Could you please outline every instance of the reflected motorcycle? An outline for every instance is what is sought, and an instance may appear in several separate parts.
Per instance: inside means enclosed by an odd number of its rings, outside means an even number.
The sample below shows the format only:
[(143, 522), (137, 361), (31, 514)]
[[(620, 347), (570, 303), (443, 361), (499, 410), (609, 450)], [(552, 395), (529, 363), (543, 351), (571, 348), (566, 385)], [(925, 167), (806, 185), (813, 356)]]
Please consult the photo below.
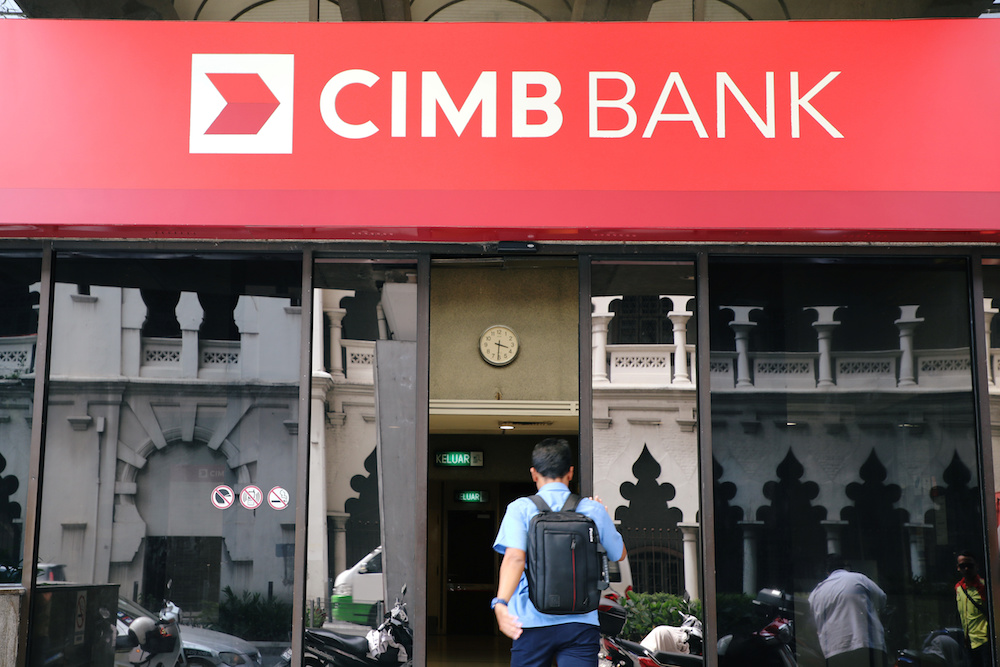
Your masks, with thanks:
[(127, 654), (128, 664), (140, 667), (175, 667), (187, 664), (182, 648), (179, 629), (181, 609), (168, 600), (164, 600), (163, 606), (156, 620), (144, 615), (129, 619), (127, 634), (116, 637), (115, 650), (116, 654)]
[[(605, 597), (599, 606), (598, 613), (601, 630), (601, 651), (604, 659), (613, 667), (703, 667), (702, 646), (703, 635), (701, 623), (696, 617), (682, 614), (684, 621), (680, 627), (668, 626), (659, 626), (649, 633), (642, 643), (632, 642), (619, 636), (627, 616), (625, 608), (613, 598)], [(655, 640), (658, 634), (669, 638), (672, 645), (682, 644), (688, 647), (690, 652), (658, 650), (656, 645), (663, 645), (662, 641)]]
[[(718, 645), (719, 667), (796, 667), (791, 600), (782, 591), (763, 588), (753, 602), (757, 613), (736, 631), (720, 638)], [(632, 642), (617, 636), (624, 624), (625, 609), (612, 600), (605, 600), (599, 609), (602, 622), (602, 650), (612, 667), (703, 667), (703, 656), (693, 651), (689, 653), (653, 650), (641, 643)], [(617, 620), (613, 625), (609, 620), (613, 618)]]
[[(397, 665), (412, 665), (413, 635), (406, 612), (406, 604), (397, 597), (394, 604), (378, 627), (369, 631), (365, 637), (350, 636), (319, 628), (306, 628), (304, 634), (303, 664), (307, 667), (365, 667)], [(292, 662), (292, 650), (286, 649), (276, 667), (287, 667)], [(405, 595), (405, 585), (400, 594)]]
[(777, 589), (762, 589), (752, 603), (757, 611), (754, 618), (737, 631), (719, 639), (718, 646), (719, 663), (720, 667), (752, 666), (757, 667), (796, 667), (794, 647), (793, 607), (789, 596)]
[(965, 647), (965, 640), (964, 631), (959, 627), (937, 629), (928, 634), (921, 649), (903, 649), (898, 652), (894, 665), (898, 667), (968, 667), (969, 663)]

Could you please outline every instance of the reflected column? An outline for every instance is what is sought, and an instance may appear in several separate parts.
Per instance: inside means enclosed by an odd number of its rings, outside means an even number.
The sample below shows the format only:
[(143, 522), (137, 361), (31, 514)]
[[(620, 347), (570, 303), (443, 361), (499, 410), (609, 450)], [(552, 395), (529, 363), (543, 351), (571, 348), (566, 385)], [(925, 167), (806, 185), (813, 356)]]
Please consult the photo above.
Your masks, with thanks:
[(683, 541), (683, 554), (685, 590), (691, 599), (701, 599), (699, 569), (700, 571), (699, 546), (699, 539), (700, 523), (679, 523), (677, 527), (681, 529)]
[(894, 322), (899, 329), (900, 351), (901, 350), (898, 386), (916, 386), (913, 344), (914, 329), (925, 320), (916, 316), (916, 312), (920, 305), (900, 305), (901, 317)]
[(333, 570), (334, 576), (346, 570), (348, 566), (346, 555), (346, 525), (350, 515), (346, 513), (331, 511), (328, 516), (332, 523), (333, 537)]
[(839, 520), (825, 520), (820, 522), (826, 533), (826, 554), (842, 554), (841, 539), (841, 535), (844, 527), (847, 526), (847, 522)]
[(355, 296), (354, 290), (323, 290), (323, 311), (330, 319), (330, 366), (329, 371), (331, 376), (341, 379), (345, 377), (343, 360), (342, 335), (342, 321), (346, 314), (346, 309), (341, 307), (342, 299)]
[(327, 392), (332, 388), (332, 376), (323, 368), (323, 308), (324, 294), (322, 290), (315, 290), (313, 294), (312, 351), (311, 363), (312, 369), (310, 435), (308, 533), (306, 580), (306, 596), (308, 600), (327, 599), (328, 559), (326, 512), (326, 415)]
[(835, 312), (843, 306), (813, 306), (803, 308), (804, 312), (811, 310), (817, 312), (817, 319), (812, 325), (817, 333), (817, 341), (819, 357), (818, 380), (817, 387), (834, 387), (832, 368), (831, 340), (833, 331), (841, 322), (834, 320)]
[(607, 296), (603, 297), (592, 297), (593, 312), (592, 317), (592, 344), (593, 356), (592, 360), (593, 376), (593, 382), (604, 384), (609, 382), (607, 362), (607, 347), (608, 327), (615, 314), (609, 310), (611, 305), (615, 300), (620, 300), (622, 296)]
[(762, 307), (750, 306), (720, 306), (720, 310), (729, 310), (733, 312), (735, 318), (728, 324), (734, 332), (737, 357), (736, 364), (736, 379), (735, 386), (739, 388), (748, 388), (753, 386), (750, 376), (750, 369), (748, 349), (748, 338), (750, 330), (757, 324), (749, 319), (751, 312), (762, 310)]
[(991, 344), (992, 334), (992, 321), (994, 317), (1000, 310), (993, 307), (993, 298), (983, 298), (985, 329), (985, 345), (984, 349), (986, 353), (987, 365), (987, 378), (989, 386), (995, 386), (992, 349)]
[(931, 525), (918, 523), (908, 523), (904, 525), (908, 532), (909, 542), (911, 575), (915, 578), (926, 576), (926, 564), (925, 531), (933, 527)]
[(758, 540), (760, 531), (763, 525), (763, 521), (740, 521), (739, 525), (743, 528), (743, 593), (754, 597), (758, 592), (757, 581)]
[(329, 577), (326, 515), (327, 501), (326, 464), (326, 397), (333, 384), (331, 376), (321, 369), (314, 371), (312, 381), (310, 432), (308, 531), (306, 584), (306, 596), (309, 601), (318, 598), (328, 601), (327, 581)]
[(668, 317), (673, 324), (673, 334), (675, 350), (674, 355), (674, 367), (673, 384), (690, 385), (691, 381), (688, 371), (686, 336), (687, 323), (694, 314), (687, 310), (687, 305), (694, 297), (686, 295), (660, 295), (661, 300), (665, 298), (670, 300), (674, 309), (668, 313)]

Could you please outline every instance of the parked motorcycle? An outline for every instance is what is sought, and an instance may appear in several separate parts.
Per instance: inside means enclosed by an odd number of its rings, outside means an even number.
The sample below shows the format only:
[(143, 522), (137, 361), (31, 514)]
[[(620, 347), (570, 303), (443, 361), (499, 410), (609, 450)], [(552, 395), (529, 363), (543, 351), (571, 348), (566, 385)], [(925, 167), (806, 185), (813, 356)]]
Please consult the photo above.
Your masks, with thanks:
[[(369, 631), (365, 637), (350, 636), (319, 628), (306, 628), (304, 635), (303, 664), (307, 667), (365, 667), (412, 664), (413, 636), (406, 612), (406, 604), (397, 597), (393, 606), (378, 627)], [(291, 649), (286, 649), (276, 667), (286, 667), (291, 664), (292, 656)], [(405, 585), (399, 595), (405, 595)]]
[[(115, 645), (116, 654), (121, 654), (129, 666), (150, 667), (176, 667), (187, 664), (180, 638), (180, 608), (168, 600), (164, 600), (158, 619), (154, 619), (142, 613), (132, 616), (127, 609), (119, 609), (119, 620), (127, 625), (127, 633), (118, 635)], [(117, 663), (124, 662), (120, 658)]]

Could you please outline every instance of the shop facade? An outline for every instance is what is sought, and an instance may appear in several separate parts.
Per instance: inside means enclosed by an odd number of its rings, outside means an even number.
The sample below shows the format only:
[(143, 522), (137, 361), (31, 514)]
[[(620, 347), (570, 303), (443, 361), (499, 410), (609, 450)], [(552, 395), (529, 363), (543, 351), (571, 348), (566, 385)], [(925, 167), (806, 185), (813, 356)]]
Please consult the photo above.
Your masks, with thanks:
[[(991, 321), (1000, 307), (999, 192), (995, 184), (996, 30), (991, 21), (944, 21), (679, 25), (355, 25), (0, 22), (0, 47), (9, 58), (37, 53), (32, 68), (13, 73), (5, 120), (0, 252), (3, 280), (0, 542), (17, 664), (33, 664), (65, 646), (45, 596), (58, 582), (117, 585), (118, 596), (154, 607), (167, 591), (192, 624), (213, 625), (275, 653), (289, 645), (298, 656), (306, 623), (358, 631), (379, 612), (357, 584), (334, 579), (380, 545), (384, 597), (406, 585), (420, 666), (447, 661), (449, 640), (461, 636), (503, 656), (488, 607), (499, 564), (489, 547), (506, 503), (525, 493), (530, 447), (543, 436), (566, 436), (576, 448), (579, 490), (603, 498), (624, 534), (630, 557), (621, 586), (689, 604), (706, 620), (707, 659), (760, 588), (782, 589), (794, 601), (798, 662), (820, 664), (806, 600), (833, 551), (883, 586), (894, 610), (883, 618), (887, 649), (918, 648), (929, 631), (955, 624), (955, 555), (974, 552), (995, 598), (998, 557), (993, 445), (1000, 359)], [(498, 326), (519, 349), (509, 359), (488, 354)], [(601, 40), (623, 45), (612, 53), (583, 47)]]

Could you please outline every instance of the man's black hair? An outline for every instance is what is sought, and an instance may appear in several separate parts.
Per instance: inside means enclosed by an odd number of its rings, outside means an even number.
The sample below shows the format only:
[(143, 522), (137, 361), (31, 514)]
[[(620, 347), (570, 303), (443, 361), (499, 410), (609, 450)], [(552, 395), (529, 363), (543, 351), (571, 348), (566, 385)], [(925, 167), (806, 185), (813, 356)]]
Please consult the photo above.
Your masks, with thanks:
[(572, 463), (572, 453), (569, 443), (563, 438), (547, 438), (535, 445), (532, 454), (532, 466), (538, 474), (545, 478), (556, 479), (565, 476), (570, 470)]
[(971, 550), (962, 550), (956, 554), (956, 559), (959, 557), (965, 557), (971, 560), (973, 564), (977, 564), (977, 558)]
[(846, 562), (842, 555), (836, 553), (832, 553), (826, 556), (826, 569), (828, 574), (840, 569), (846, 569)]

